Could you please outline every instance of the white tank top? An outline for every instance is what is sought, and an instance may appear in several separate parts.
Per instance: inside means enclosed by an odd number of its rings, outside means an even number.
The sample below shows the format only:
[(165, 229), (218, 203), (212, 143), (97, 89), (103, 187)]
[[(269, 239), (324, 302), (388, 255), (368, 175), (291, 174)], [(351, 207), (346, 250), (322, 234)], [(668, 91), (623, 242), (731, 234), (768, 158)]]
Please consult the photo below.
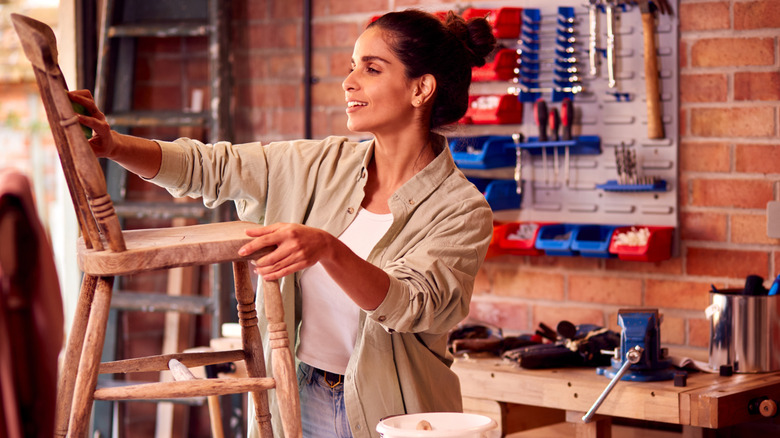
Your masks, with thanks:
[[(321, 264), (317, 263), (303, 271), (300, 278), (302, 293), (302, 321), (300, 335), (300, 342), (297, 352), (298, 359), (310, 365), (332, 373), (344, 374), (356, 341), (360, 309), (328, 274)], [(348, 247), (357, 255), (365, 260), (376, 244), (387, 231), (392, 223), (392, 214), (376, 214), (360, 208), (355, 219), (338, 239)]]

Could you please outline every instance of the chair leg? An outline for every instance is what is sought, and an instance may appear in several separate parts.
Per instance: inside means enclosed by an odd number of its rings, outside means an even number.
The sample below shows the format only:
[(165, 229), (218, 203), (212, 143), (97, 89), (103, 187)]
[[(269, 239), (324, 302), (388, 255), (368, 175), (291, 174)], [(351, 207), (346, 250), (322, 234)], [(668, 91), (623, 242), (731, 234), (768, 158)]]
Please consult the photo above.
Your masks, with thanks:
[(285, 436), (289, 438), (302, 438), (302, 428), (300, 418), (300, 402), (296, 375), (286, 324), (284, 320), (284, 311), (279, 283), (275, 281), (264, 282), (263, 286), (265, 309), (265, 314), (268, 320), (269, 340), (269, 345), (271, 349), (271, 357), (280, 416), (283, 426)]
[(96, 387), (109, 312), (114, 277), (98, 277), (95, 292), (84, 339), (84, 345), (76, 377), (68, 436), (72, 438), (79, 438), (84, 437), (88, 426), (94, 391)]
[(55, 437), (64, 438), (67, 434), (69, 420), (78, 366), (83, 346), (84, 337), (97, 282), (97, 276), (84, 275), (80, 291), (76, 310), (67, 342), (63, 364), (59, 377), (55, 417)]
[[(262, 346), (262, 339), (259, 331), (257, 313), (255, 306), (255, 292), (253, 291), (247, 262), (233, 262), (235, 293), (237, 301), (238, 317), (241, 328), (242, 346), (245, 353), (245, 360), (248, 376), (253, 377), (266, 377), (266, 369)], [(255, 415), (260, 431), (260, 437), (273, 438), (273, 432), (271, 424), (268, 397), (266, 391), (252, 391), (251, 395), (254, 403)]]

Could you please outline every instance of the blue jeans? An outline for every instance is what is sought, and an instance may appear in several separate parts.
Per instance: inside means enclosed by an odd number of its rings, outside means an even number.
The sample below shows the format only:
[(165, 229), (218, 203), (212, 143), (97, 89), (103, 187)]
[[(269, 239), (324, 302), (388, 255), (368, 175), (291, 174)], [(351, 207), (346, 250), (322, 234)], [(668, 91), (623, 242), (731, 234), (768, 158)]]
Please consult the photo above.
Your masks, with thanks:
[(339, 384), (332, 388), (322, 375), (315, 373), (313, 367), (301, 362), (297, 371), (301, 409), (302, 428), (304, 438), (352, 438), (345, 407), (344, 396), (344, 383)]

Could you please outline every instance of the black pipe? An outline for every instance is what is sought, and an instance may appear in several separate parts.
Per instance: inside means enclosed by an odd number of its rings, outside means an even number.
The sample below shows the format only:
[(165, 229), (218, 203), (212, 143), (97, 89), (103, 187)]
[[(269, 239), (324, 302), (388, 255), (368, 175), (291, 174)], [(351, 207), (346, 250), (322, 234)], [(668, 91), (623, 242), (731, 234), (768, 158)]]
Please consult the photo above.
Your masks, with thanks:
[(308, 139), (312, 137), (312, 123), (311, 90), (313, 83), (311, 59), (312, 55), (311, 33), (312, 27), (312, 0), (304, 0), (303, 18), (304, 20), (303, 33), (304, 55), (304, 137)]

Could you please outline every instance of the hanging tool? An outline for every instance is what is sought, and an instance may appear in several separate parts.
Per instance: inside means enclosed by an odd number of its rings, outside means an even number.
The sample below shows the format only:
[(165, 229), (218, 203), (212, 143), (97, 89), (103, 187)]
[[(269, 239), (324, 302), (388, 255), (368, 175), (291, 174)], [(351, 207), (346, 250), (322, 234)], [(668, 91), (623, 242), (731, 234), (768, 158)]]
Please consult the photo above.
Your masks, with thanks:
[[(552, 141), (556, 142), (560, 140), (559, 134), (560, 120), (559, 112), (557, 108), (552, 108), (550, 111), (548, 120)], [(553, 148), (553, 163), (554, 183), (557, 185), (559, 177), (559, 156), (558, 147), (556, 144)]]
[[(567, 97), (562, 100), (561, 109), (562, 140), (567, 141), (573, 140), (573, 135), (572, 131), (573, 127), (574, 112), (572, 100)], [(570, 183), (570, 146), (567, 144), (564, 149), (564, 162), (565, 184), (568, 187)]]
[(516, 192), (518, 195), (522, 194), (522, 156), (523, 150), (520, 145), (523, 141), (523, 135), (520, 133), (512, 133), (512, 139), (515, 145), (516, 157), (516, 164), (514, 173), (514, 177), (516, 184)]
[(664, 128), (662, 119), (660, 97), (659, 82), (658, 59), (656, 47), (655, 17), (654, 12), (656, 8), (664, 14), (672, 12), (667, 0), (658, 0), (654, 2), (647, 0), (629, 0), (628, 3), (638, 4), (642, 17), (644, 52), (644, 58), (648, 127), (648, 139), (659, 139), (664, 137)]
[(600, 61), (597, 48), (598, 42), (598, 6), (601, 0), (590, 0), (588, 8), (589, 14), (589, 74), (592, 78), (598, 76), (598, 73)]
[[(534, 102), (534, 112), (535, 122), (539, 130), (538, 139), (539, 142), (544, 142), (548, 141), (547, 132), (548, 115), (546, 102), (541, 97)], [(547, 160), (547, 154), (546, 147), (541, 147), (543, 169), (544, 173), (545, 185), (549, 185), (549, 180)]]
[(606, 51), (607, 55), (608, 83), (608, 88), (616, 88), (616, 75), (615, 42), (616, 38), (615, 29), (615, 18), (616, 0), (606, 0), (607, 30), (607, 46)]

